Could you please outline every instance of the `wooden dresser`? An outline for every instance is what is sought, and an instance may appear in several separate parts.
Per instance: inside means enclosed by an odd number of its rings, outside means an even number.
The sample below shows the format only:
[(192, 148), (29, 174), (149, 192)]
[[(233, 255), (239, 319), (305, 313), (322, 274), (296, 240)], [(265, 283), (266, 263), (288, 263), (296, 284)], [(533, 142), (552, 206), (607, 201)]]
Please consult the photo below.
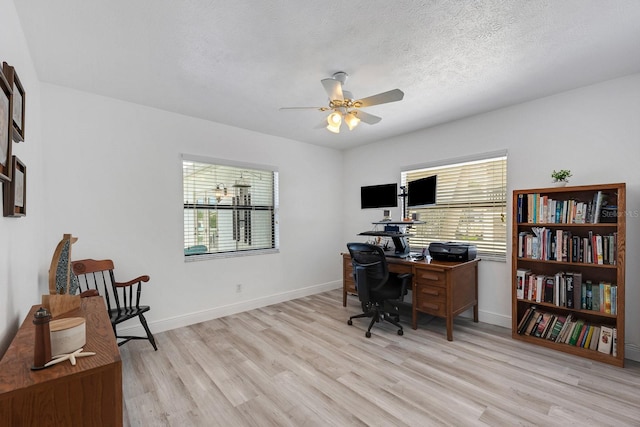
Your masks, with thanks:
[(41, 370), (31, 371), (34, 360), (33, 350), (35, 337), (35, 327), (33, 323), (33, 314), (41, 305), (33, 306), (0, 363), (0, 426), (121, 426), (123, 422), (122, 379), (122, 367), (120, 355), (103, 299), (99, 297), (82, 298), (81, 309), (65, 314), (65, 317), (80, 316), (86, 318), (86, 344), (83, 351), (96, 352), (94, 356), (78, 358), (75, 367), (66, 361)]
[[(473, 321), (478, 323), (478, 267), (479, 259), (466, 262), (433, 261), (429, 264), (425, 261), (412, 261), (408, 259), (396, 258), (387, 258), (389, 271), (395, 273), (412, 273), (412, 328), (417, 329), (418, 312), (446, 318), (447, 340), (453, 341), (453, 321), (454, 317), (469, 309), (473, 309)], [(354, 280), (351, 259), (349, 253), (343, 253), (343, 306), (346, 306), (347, 293), (357, 294)]]

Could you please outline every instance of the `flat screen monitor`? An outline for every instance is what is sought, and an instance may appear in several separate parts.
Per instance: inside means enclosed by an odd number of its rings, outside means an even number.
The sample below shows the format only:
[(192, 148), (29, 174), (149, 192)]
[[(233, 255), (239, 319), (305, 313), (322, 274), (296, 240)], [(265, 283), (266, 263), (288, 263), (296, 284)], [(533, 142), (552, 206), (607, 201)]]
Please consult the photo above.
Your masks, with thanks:
[(407, 207), (419, 207), (433, 205), (436, 203), (436, 191), (437, 175), (431, 176), (408, 182), (407, 187)]
[(366, 186), (361, 187), (361, 209), (397, 207), (398, 205), (398, 192), (397, 183), (390, 184)]

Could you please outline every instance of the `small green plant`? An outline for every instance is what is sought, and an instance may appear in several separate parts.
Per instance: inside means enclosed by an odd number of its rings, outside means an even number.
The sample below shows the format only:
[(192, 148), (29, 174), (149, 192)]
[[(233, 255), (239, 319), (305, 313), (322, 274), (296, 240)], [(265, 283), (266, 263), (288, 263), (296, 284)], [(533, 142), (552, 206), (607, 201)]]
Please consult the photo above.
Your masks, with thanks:
[(561, 181), (568, 182), (568, 177), (569, 179), (572, 175), (570, 171), (571, 170), (560, 170), (558, 171), (554, 170), (551, 175), (555, 182), (556, 181)]

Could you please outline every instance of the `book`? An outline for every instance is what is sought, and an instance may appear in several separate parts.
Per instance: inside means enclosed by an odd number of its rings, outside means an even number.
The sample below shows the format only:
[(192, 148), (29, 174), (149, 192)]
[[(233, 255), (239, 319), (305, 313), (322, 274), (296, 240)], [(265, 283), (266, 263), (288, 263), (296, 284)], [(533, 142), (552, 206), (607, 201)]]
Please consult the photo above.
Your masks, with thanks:
[(611, 284), (605, 281), (604, 286), (604, 313), (606, 313), (610, 314), (611, 312)]
[(536, 311), (535, 315), (531, 318), (527, 327), (525, 331), (525, 335), (533, 335), (535, 332), (540, 322), (542, 321), (543, 315), (544, 314), (540, 313), (536, 310)]
[(553, 314), (546, 312), (542, 314), (542, 317), (536, 328), (533, 332), (532, 335), (538, 337), (542, 337), (545, 330)]
[(600, 336), (597, 351), (607, 354), (611, 354), (613, 335), (613, 328), (603, 325), (600, 329)]
[(583, 343), (584, 339), (588, 329), (588, 325), (585, 323), (584, 323), (581, 328), (576, 341), (575, 342), (575, 346), (581, 347)]
[(592, 310), (595, 311), (599, 312), (600, 310), (600, 292), (601, 284), (595, 284), (595, 282), (592, 286)]
[(615, 357), (617, 357), (617, 328), (612, 328), (612, 355)]
[(576, 325), (577, 321), (572, 320), (569, 325), (562, 338), (563, 339), (558, 342), (566, 343), (568, 344), (576, 328)]
[(582, 272), (572, 272), (573, 282), (574, 300), (574, 304), (573, 308), (578, 310), (581, 306), (581, 302), (582, 298), (581, 294), (582, 286)]
[(553, 277), (549, 276), (544, 276), (544, 288), (543, 301), (549, 303), (554, 303), (555, 287), (555, 280)]
[(536, 308), (535, 306), (531, 306), (529, 307), (528, 307), (519, 323), (517, 328), (517, 332), (518, 334), (522, 334), (524, 333), (529, 322), (534, 315), (535, 313)]
[(586, 290), (585, 301), (585, 306), (584, 308), (588, 310), (592, 310), (593, 292), (593, 285), (591, 281), (587, 279), (585, 286)]
[(565, 336), (567, 332), (566, 332), (569, 328), (571, 324), (572, 320), (572, 314), (569, 314), (564, 321), (564, 323), (556, 339), (554, 340), (557, 342), (563, 342)]
[(563, 328), (566, 321), (566, 317), (564, 316), (557, 316), (553, 325), (550, 333), (548, 334), (547, 339), (552, 341), (556, 341), (560, 333)]
[(527, 269), (518, 269), (516, 273), (516, 297), (519, 299), (524, 299), (525, 297), (525, 280), (527, 275), (526, 273), (531, 271)]
[(537, 275), (536, 277), (535, 288), (535, 302), (542, 302), (543, 300), (543, 294), (544, 282), (545, 276), (541, 275)]
[(594, 326), (590, 346), (589, 344), (589, 349), (593, 350), (597, 350), (600, 334), (600, 326)]
[(603, 245), (602, 236), (600, 235), (596, 235), (594, 236), (595, 240), (595, 244), (596, 252), (595, 250), (596, 258), (594, 258), (594, 263), (600, 264), (604, 264), (603, 249)]
[(588, 332), (585, 340), (582, 346), (584, 348), (589, 348), (590, 344), (593, 334), (595, 327), (596, 326), (589, 326)]
[(573, 330), (568, 342), (569, 345), (573, 345), (575, 346), (582, 331), (584, 323), (585, 323), (583, 319), (578, 319), (576, 322), (575, 328)]
[(540, 337), (546, 339), (547, 337), (550, 333), (556, 321), (556, 315), (550, 313), (550, 317), (547, 322), (544, 329), (541, 334)]
[(612, 284), (610, 288), (611, 298), (611, 314), (617, 314), (617, 285)]
[(574, 278), (573, 273), (569, 272), (564, 273), (564, 277), (566, 290), (566, 308), (574, 308)]

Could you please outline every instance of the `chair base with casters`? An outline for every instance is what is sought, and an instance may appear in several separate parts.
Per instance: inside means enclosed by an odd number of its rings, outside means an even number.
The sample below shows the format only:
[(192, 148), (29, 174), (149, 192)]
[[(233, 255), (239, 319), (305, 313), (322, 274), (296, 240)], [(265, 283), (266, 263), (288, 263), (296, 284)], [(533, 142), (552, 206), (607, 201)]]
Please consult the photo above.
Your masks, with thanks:
[(411, 282), (412, 274), (389, 275), (387, 262), (383, 250), (375, 245), (360, 243), (348, 243), (347, 246), (350, 253), (353, 265), (353, 272), (359, 299), (360, 299), (363, 313), (351, 316), (347, 322), (348, 325), (353, 325), (353, 319), (362, 318), (372, 318), (365, 333), (366, 338), (371, 337), (371, 330), (374, 324), (383, 321), (387, 321), (398, 328), (397, 335), (403, 335), (403, 329), (399, 322), (399, 305), (402, 301)]
[[(150, 310), (150, 305), (140, 305), (140, 299), (142, 291), (142, 283), (149, 281), (149, 275), (140, 276), (127, 282), (117, 282), (113, 273), (114, 267), (113, 260), (100, 260), (86, 259), (72, 262), (72, 270), (79, 283), (80, 290), (84, 292), (95, 290), (99, 295), (104, 297), (114, 334), (120, 346), (132, 340), (148, 340), (157, 352), (157, 346), (154, 337), (149, 328), (144, 314)], [(137, 317), (147, 336), (118, 335), (117, 325), (121, 323)]]
[(397, 306), (393, 305), (389, 302), (385, 302), (384, 305), (388, 307), (382, 308), (375, 304), (362, 304), (363, 313), (357, 315), (351, 316), (347, 322), (348, 325), (353, 325), (353, 319), (360, 318), (367, 318), (372, 317), (365, 335), (367, 338), (371, 338), (371, 330), (375, 323), (382, 321), (386, 321), (392, 324), (398, 328), (397, 334), (401, 336), (403, 335), (403, 328), (399, 323), (399, 311)]

